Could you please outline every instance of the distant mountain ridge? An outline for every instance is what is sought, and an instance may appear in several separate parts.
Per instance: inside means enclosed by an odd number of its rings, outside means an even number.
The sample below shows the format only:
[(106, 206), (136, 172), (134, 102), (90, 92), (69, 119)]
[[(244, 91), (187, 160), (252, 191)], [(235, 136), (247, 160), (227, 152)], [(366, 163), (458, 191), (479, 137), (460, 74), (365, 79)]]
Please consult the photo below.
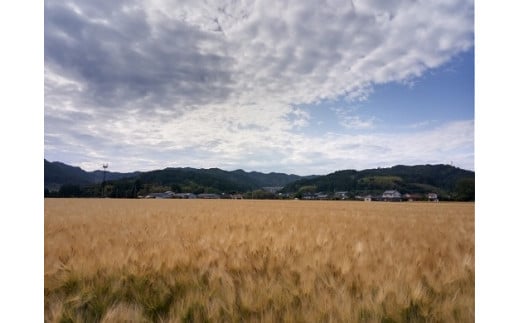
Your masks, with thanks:
[(181, 187), (191, 187), (191, 190), (199, 190), (202, 188), (210, 188), (214, 191), (226, 192), (235, 191), (247, 191), (264, 187), (277, 186), (282, 187), (287, 184), (303, 178), (305, 178), (297, 175), (291, 175), (280, 173), (271, 173), (267, 174), (258, 172), (246, 172), (242, 170), (227, 171), (216, 168), (205, 169), (185, 168), (166, 168), (166, 169), (147, 172), (140, 175), (139, 180), (143, 183), (152, 183), (165, 186), (176, 187), (180, 190), (187, 190)]
[[(297, 197), (310, 192), (324, 192), (328, 193), (348, 191), (350, 197), (359, 194), (380, 194), (386, 190), (397, 190), (402, 193), (419, 194), (435, 192), (445, 199), (474, 200), (475, 180), (475, 172), (447, 165), (422, 165), (410, 166), (398, 165), (393, 167), (362, 170), (341, 170), (325, 175), (300, 176), (292, 174), (276, 173), (247, 172), (243, 170), (226, 171), (218, 168), (200, 169), (187, 167), (181, 168), (172, 168), (143, 172), (122, 173), (106, 171), (106, 184), (111, 197), (135, 197), (143, 193), (157, 192), (170, 190), (176, 192), (210, 193), (250, 192), (267, 187), (283, 188), (280, 192)], [(90, 172), (59, 162), (50, 162), (44, 159), (44, 183), (47, 191), (58, 191), (63, 186), (76, 186), (71, 191), (82, 196), (100, 196), (103, 171), (99, 170)], [(86, 192), (80, 188), (87, 188)]]
[[(179, 185), (178, 186), (191, 184), (195, 186), (211, 187), (217, 190), (224, 191), (242, 191), (261, 188), (262, 187), (282, 187), (291, 182), (305, 178), (297, 175), (271, 172), (267, 174), (259, 172), (247, 172), (243, 170), (226, 171), (217, 168), (203, 169), (199, 169), (187, 167), (181, 168), (174, 168), (171, 167), (160, 170), (156, 170), (145, 172), (137, 172), (123, 173), (106, 171), (106, 181), (113, 181), (127, 179), (137, 179), (143, 183), (152, 183), (165, 186)], [(44, 159), (44, 187), (51, 190), (59, 189), (63, 184), (83, 186), (94, 184), (100, 184), (103, 180), (103, 171), (99, 170), (88, 172), (78, 167), (72, 166), (59, 162), (50, 162)]]
[[(92, 184), (101, 183), (103, 180), (103, 171), (99, 170), (88, 172), (76, 166), (71, 166), (61, 162), (56, 161), (54, 162), (50, 162), (44, 159), (44, 187), (50, 189), (55, 188), (65, 184), (69, 184), (82, 186)], [(136, 177), (142, 172), (123, 173), (106, 171), (106, 180), (116, 180), (124, 178), (129, 178)]]
[(287, 192), (295, 192), (309, 190), (328, 192), (346, 191), (355, 192), (359, 194), (377, 194), (385, 190), (397, 190), (402, 193), (417, 193), (422, 194), (430, 192), (434, 192), (446, 198), (450, 198), (454, 192), (460, 192), (463, 188), (468, 190), (467, 194), (471, 195), (470, 189), (473, 189), (474, 196), (474, 186), (475, 174), (474, 172), (447, 165), (424, 165), (408, 166), (398, 165), (388, 168), (369, 169), (360, 171), (352, 170), (344, 170), (310, 179), (302, 179), (289, 184), (283, 190)]

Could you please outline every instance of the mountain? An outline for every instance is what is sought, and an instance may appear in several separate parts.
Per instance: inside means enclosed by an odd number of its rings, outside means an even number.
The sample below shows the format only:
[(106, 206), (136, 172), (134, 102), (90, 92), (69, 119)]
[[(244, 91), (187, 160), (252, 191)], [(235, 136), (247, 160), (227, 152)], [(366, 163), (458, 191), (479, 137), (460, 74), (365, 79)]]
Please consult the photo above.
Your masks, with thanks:
[(50, 162), (44, 159), (44, 185), (46, 188), (57, 185), (58, 187), (64, 184), (70, 184), (85, 185), (93, 182), (90, 177), (90, 174), (78, 167), (74, 167), (60, 162)]
[(256, 172), (246, 172), (242, 170), (227, 171), (216, 168), (205, 169), (185, 168), (166, 168), (166, 169), (147, 172), (141, 174), (138, 178), (143, 185), (149, 184), (158, 187), (169, 188), (174, 191), (182, 192), (211, 193), (234, 192), (243, 192), (266, 187), (282, 187), (289, 183), (304, 178), (300, 176), (277, 173), (271, 173), (267, 174)]
[[(51, 190), (58, 190), (61, 186), (65, 184), (82, 186), (100, 183), (103, 181), (103, 171), (99, 170), (91, 172), (85, 171), (79, 167), (72, 166), (59, 162), (50, 162), (44, 159), (44, 188)], [(116, 180), (126, 178), (130, 178), (138, 176), (141, 172), (123, 173), (106, 171), (106, 180)]]
[(278, 173), (272, 172), (267, 174), (254, 171), (250, 172), (246, 172), (242, 170), (236, 170), (232, 172), (237, 176), (243, 176), (248, 179), (257, 183), (257, 187), (282, 187), (290, 183), (303, 178), (308, 178), (304, 177), (292, 174)]
[[(289, 183), (306, 177), (273, 172), (268, 174), (257, 172), (247, 172), (243, 170), (227, 171), (216, 168), (204, 169), (187, 168), (169, 168), (145, 172), (122, 173), (106, 172), (106, 180), (111, 185), (127, 183), (129, 179), (139, 181), (139, 185), (144, 185), (152, 186), (151, 190), (157, 190), (166, 188), (181, 191), (228, 192), (237, 192), (248, 191), (265, 187), (282, 187)], [(60, 162), (50, 162), (44, 159), (44, 180), (45, 188), (52, 190), (57, 190), (64, 184), (80, 186), (84, 186), (101, 183), (103, 179), (103, 171), (87, 172), (78, 167), (71, 166)]]
[(441, 199), (474, 200), (475, 190), (475, 173), (470, 171), (447, 165), (424, 165), (408, 166), (398, 165), (393, 167), (362, 170), (343, 170), (321, 176), (303, 176), (274, 173), (247, 172), (243, 170), (227, 171), (216, 168), (204, 169), (188, 168), (167, 168), (160, 170), (126, 173), (106, 172), (106, 183), (102, 188), (103, 171), (86, 172), (80, 168), (61, 163), (45, 161), (45, 188), (50, 191), (60, 191), (56, 196), (91, 196), (134, 197), (151, 193), (168, 191), (196, 193), (216, 193), (249, 192), (266, 187), (283, 187), (282, 192), (298, 197), (305, 193), (316, 192), (332, 193), (346, 190), (351, 198), (357, 195), (379, 195), (386, 190), (397, 190), (403, 194), (423, 194), (431, 192), (437, 193)]
[(300, 192), (304, 191), (327, 192), (347, 191), (353, 194), (380, 194), (385, 190), (398, 190), (401, 194), (410, 193), (417, 193), (422, 194), (430, 192), (434, 192), (446, 199), (452, 198), (456, 193), (460, 195), (463, 190), (467, 190), (466, 194), (471, 195), (471, 189), (474, 197), (474, 187), (475, 173), (470, 171), (447, 165), (426, 165), (408, 166), (398, 165), (390, 168), (381, 168), (358, 171), (354, 170), (344, 170), (335, 172), (330, 174), (309, 179), (302, 179), (289, 184), (283, 188), (285, 192)]

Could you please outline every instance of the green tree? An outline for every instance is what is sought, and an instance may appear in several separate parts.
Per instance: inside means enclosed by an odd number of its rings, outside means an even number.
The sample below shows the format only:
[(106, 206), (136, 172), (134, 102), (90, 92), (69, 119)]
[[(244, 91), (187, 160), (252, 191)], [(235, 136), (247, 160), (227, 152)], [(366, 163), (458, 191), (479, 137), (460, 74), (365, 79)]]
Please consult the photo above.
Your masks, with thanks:
[(317, 187), (314, 185), (304, 185), (306, 186), (302, 186), (297, 190), (299, 191), (295, 194), (294, 195), (295, 198), (301, 198), (306, 194), (312, 194), (316, 192)]
[(173, 183), (175, 184), (171, 184), (170, 187), (171, 191), (177, 193), (181, 193), (182, 191), (182, 189), (180, 185)]
[(474, 201), (475, 199), (475, 180), (471, 178), (465, 178), (460, 180), (459, 180), (456, 185), (456, 200), (463, 201)]
[(255, 199), (272, 199), (276, 198), (275, 194), (261, 189), (257, 189), (259, 190), (255, 190), (252, 192), (254, 200)]
[(61, 186), (58, 195), (60, 197), (82, 197), (83, 195), (81, 187), (78, 185), (68, 184), (66, 184)]

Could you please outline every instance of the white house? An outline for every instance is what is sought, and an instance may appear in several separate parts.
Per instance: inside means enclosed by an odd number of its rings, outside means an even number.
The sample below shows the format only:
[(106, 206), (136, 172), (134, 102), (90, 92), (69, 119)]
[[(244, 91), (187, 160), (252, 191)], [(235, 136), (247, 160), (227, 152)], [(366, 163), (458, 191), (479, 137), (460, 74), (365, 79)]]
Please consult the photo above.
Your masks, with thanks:
[(428, 193), (428, 197), (427, 195), (429, 201), (433, 201), (436, 202), (440, 201), (438, 199), (438, 195), (435, 193)]
[(401, 201), (401, 195), (398, 191), (394, 190), (388, 190), (383, 193), (382, 198), (383, 201)]

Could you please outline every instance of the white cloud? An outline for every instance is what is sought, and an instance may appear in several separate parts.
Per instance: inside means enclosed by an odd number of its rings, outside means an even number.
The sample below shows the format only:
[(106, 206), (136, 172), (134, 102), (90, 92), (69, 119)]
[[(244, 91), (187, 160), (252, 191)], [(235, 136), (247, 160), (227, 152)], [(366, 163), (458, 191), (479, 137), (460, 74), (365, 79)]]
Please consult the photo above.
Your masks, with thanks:
[(364, 118), (357, 114), (359, 107), (353, 106), (354, 107), (336, 108), (332, 108), (332, 110), (336, 115), (338, 119), (338, 123), (342, 126), (347, 129), (365, 129), (363, 130), (374, 128), (375, 117)]
[(386, 167), (401, 164), (413, 165), (418, 164), (448, 164), (455, 160), (457, 166), (467, 169), (474, 169), (474, 124), (473, 120), (445, 123), (431, 130), (417, 132), (412, 134), (408, 132), (380, 133), (357, 135), (352, 135), (341, 133), (329, 133), (322, 137), (306, 138), (301, 138), (287, 157), (289, 164), (293, 163), (298, 165), (306, 173), (312, 173), (320, 170), (324, 173), (340, 169), (360, 169), (376, 167)]
[(438, 121), (436, 120), (424, 120), (426, 121), (422, 121), (407, 125), (406, 127), (412, 129), (419, 129), (424, 128), (431, 125), (436, 123)]
[[(87, 166), (115, 159), (120, 171), (177, 165), (201, 166), (214, 162), (214, 166), (271, 170), (294, 168), (295, 173), (328, 167), (366, 167), (370, 162), (371, 153), (389, 150), (386, 160), (396, 162), (409, 150), (397, 151), (393, 142), (379, 139), (375, 136), (336, 138), (329, 136), (317, 139), (303, 135), (300, 130), (310, 124), (310, 114), (294, 106), (345, 95), (354, 100), (367, 99), (374, 85), (393, 81), (404, 82), (446, 62), (455, 55), (473, 46), (473, 1), (416, 2), (404, 1), (329, 1), (317, 3), (304, 1), (151, 1), (124, 4), (100, 1), (45, 1), (45, 157)], [(373, 128), (373, 119), (363, 119), (347, 111), (337, 113), (344, 127)], [(435, 150), (409, 148), (423, 160), (434, 160)]]

